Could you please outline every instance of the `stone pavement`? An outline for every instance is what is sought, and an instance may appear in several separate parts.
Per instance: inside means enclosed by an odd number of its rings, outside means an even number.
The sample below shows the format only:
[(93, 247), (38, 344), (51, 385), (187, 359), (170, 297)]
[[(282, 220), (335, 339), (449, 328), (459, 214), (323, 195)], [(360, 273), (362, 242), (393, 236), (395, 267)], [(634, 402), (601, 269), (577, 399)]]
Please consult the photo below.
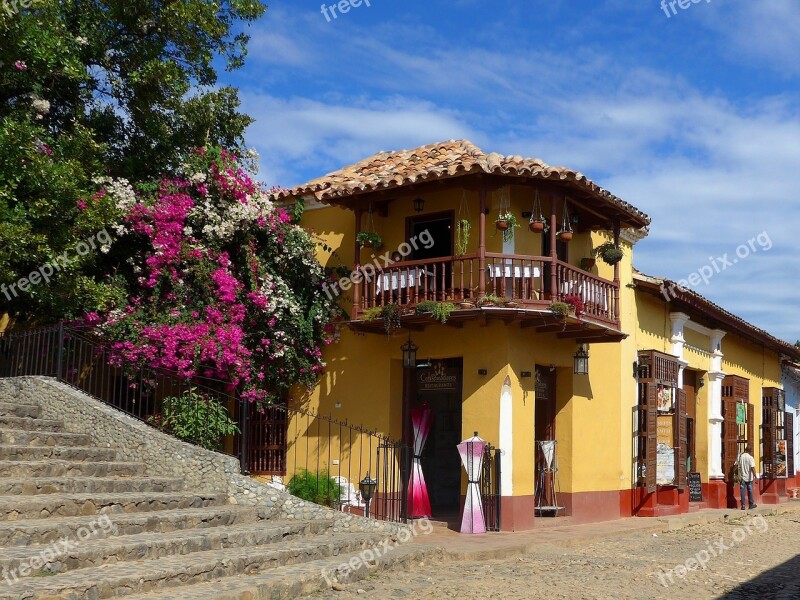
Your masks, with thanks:
[(662, 519), (627, 519), (599, 524), (543, 528), (534, 532), (466, 537), (444, 529), (416, 538), (412, 546), (443, 547), (443, 560), (428, 557), (418, 561), (405, 571), (374, 572), (364, 581), (347, 584), (339, 591), (329, 590), (312, 595), (311, 599), (355, 597), (427, 599), (456, 598), (467, 600), (501, 599), (621, 599), (689, 597), (693, 600), (720, 599), (797, 600), (800, 593), (800, 501), (782, 505), (761, 507), (752, 511), (713, 510)]

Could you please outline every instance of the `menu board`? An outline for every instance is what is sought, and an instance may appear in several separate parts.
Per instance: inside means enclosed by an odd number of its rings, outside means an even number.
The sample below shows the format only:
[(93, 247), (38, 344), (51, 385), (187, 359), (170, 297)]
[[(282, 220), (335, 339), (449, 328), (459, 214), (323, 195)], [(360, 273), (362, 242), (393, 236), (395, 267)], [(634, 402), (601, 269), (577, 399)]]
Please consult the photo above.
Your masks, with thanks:
[(689, 498), (690, 502), (702, 502), (703, 498), (702, 493), (702, 486), (700, 473), (691, 472), (687, 474), (687, 482), (690, 496)]

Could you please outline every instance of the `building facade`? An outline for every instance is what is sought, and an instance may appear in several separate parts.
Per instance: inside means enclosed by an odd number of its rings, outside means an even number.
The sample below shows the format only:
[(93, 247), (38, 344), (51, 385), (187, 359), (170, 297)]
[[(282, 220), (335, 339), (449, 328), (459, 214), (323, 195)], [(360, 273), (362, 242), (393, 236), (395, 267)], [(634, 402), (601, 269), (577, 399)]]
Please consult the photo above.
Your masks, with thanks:
[[(466, 141), (434, 144), (410, 151), (383, 153), (277, 196), (280, 203), (305, 205), (301, 224), (320, 235), (319, 259), (330, 271), (329, 293), (339, 296), (348, 316), (339, 341), (326, 349), (327, 370), (314, 391), (295, 394), (292, 404), (365, 427), (412, 445), (429, 493), (431, 517), (449, 520), (460, 514), (467, 482), (455, 445), (476, 434), (500, 450), (500, 527), (507, 531), (532, 529), (539, 519), (566, 517), (578, 522), (686, 512), (704, 506), (723, 506), (731, 500), (730, 464), (745, 443), (753, 443), (758, 461), (775, 458), (761, 449), (765, 390), (782, 389), (782, 360), (800, 360), (797, 349), (754, 328), (690, 292), (661, 294), (662, 282), (633, 270), (634, 245), (646, 235), (648, 216), (572, 170), (548, 166), (538, 160), (487, 154)], [(761, 485), (762, 498), (782, 501), (787, 485), (772, 483)], [(689, 502), (688, 473), (699, 473), (704, 499)], [(288, 444), (302, 445), (304, 426), (289, 423)], [(425, 444), (419, 444), (417, 416), (426, 414)]]

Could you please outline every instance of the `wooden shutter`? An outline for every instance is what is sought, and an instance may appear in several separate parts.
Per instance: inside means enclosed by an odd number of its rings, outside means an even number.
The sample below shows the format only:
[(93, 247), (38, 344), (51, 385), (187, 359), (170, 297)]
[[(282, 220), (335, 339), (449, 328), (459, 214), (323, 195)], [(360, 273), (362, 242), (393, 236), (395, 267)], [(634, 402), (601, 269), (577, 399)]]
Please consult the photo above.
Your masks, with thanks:
[(648, 493), (655, 493), (657, 488), (657, 385), (653, 383), (648, 383), (644, 384), (640, 384), (640, 393), (643, 394), (645, 432), (646, 438), (644, 463), (645, 469), (645, 484)]
[[(751, 403), (747, 403), (747, 445), (750, 445), (753, 449), (753, 453), (755, 453), (755, 433), (754, 405)], [(741, 451), (744, 451), (744, 448), (741, 448)]]
[(676, 422), (674, 426), (675, 444), (676, 478), (676, 485), (681, 490), (685, 489), (686, 485), (687, 457), (688, 442), (687, 431), (687, 400), (685, 391), (682, 389), (677, 389), (677, 398), (675, 416)]
[(737, 449), (737, 445), (738, 427), (736, 419), (737, 415), (737, 403), (734, 397), (723, 398), (722, 449), (723, 457), (723, 471), (727, 480), (732, 482), (732, 470), (738, 456)]
[(794, 415), (793, 411), (786, 411), (785, 416), (785, 427), (787, 462), (787, 477), (791, 478), (795, 475), (794, 458), (794, 427), (793, 423), (794, 419)]
[(771, 389), (765, 389), (762, 398), (761, 449), (761, 458), (763, 465), (763, 471), (765, 478), (773, 479), (777, 476), (776, 452), (775, 454), (776, 440), (776, 398)]

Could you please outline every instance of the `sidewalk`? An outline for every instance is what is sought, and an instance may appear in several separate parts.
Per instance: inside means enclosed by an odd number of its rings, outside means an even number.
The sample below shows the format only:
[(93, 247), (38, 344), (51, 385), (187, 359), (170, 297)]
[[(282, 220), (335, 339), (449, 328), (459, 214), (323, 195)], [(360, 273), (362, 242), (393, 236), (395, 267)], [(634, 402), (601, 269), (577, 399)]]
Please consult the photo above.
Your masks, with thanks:
[(754, 510), (742, 511), (735, 509), (707, 509), (694, 513), (662, 518), (628, 518), (611, 521), (579, 525), (551, 526), (519, 533), (489, 533), (481, 535), (462, 534), (442, 527), (434, 527), (432, 534), (414, 537), (413, 545), (434, 547), (440, 550), (449, 558), (455, 560), (479, 560), (500, 559), (534, 552), (544, 544), (563, 546), (575, 546), (602, 539), (616, 538), (639, 533), (657, 534), (674, 531), (697, 525), (736, 519), (746, 515), (758, 515), (767, 516), (800, 511), (800, 501), (795, 500), (785, 504), (760, 506)]

